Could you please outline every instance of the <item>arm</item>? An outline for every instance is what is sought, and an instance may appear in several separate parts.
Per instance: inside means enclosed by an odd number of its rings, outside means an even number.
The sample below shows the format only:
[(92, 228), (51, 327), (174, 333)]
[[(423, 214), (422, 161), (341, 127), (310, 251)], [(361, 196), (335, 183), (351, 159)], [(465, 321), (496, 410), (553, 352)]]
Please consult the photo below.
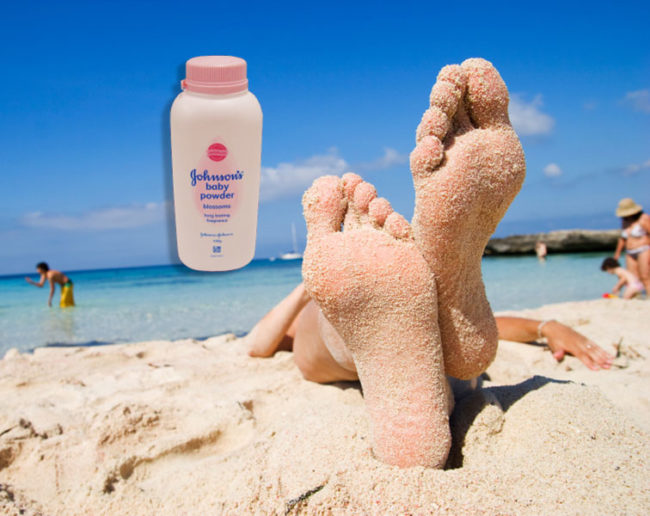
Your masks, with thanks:
[(497, 326), (500, 339), (509, 340), (516, 342), (530, 342), (538, 339), (538, 330), (541, 325), (541, 336), (547, 338), (548, 345), (557, 361), (561, 361), (566, 353), (572, 354), (579, 359), (588, 367), (593, 370), (603, 368), (608, 369), (613, 361), (613, 357), (584, 336), (565, 325), (556, 321), (549, 321), (542, 325), (542, 321), (515, 317), (496, 317)]
[(613, 288), (612, 291), (613, 294), (618, 294), (618, 293), (623, 286), (625, 285), (626, 281), (624, 278), (621, 278)]
[(622, 237), (618, 239), (616, 250), (614, 255), (614, 259), (619, 260), (621, 254), (624, 248), (625, 244), (625, 241)]
[(39, 282), (35, 282), (30, 278), (25, 276), (25, 280), (30, 284), (40, 288), (44, 286), (46, 280), (46, 276), (42, 273)]
[(54, 294), (55, 288), (55, 283), (50, 278), (50, 291), (48, 301), (48, 306), (52, 307), (52, 299)]
[(516, 317), (496, 317), (499, 339), (507, 340), (515, 342), (529, 342), (534, 341), (538, 338), (537, 331), (540, 321)]

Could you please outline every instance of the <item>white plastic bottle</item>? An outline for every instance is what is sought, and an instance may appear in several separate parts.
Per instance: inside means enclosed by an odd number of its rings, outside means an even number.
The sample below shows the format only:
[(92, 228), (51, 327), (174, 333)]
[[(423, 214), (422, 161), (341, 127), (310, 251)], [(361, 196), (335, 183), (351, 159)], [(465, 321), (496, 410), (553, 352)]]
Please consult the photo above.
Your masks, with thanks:
[(171, 139), (175, 213), (178, 250), (181, 261), (190, 268), (205, 271), (224, 271), (243, 267), (252, 260), (255, 249), (261, 161), (262, 112), (256, 97), (248, 91), (245, 60), (230, 56), (202, 56), (189, 59), (186, 64), (186, 79), (181, 82), (183, 92), (178, 95), (171, 108)]

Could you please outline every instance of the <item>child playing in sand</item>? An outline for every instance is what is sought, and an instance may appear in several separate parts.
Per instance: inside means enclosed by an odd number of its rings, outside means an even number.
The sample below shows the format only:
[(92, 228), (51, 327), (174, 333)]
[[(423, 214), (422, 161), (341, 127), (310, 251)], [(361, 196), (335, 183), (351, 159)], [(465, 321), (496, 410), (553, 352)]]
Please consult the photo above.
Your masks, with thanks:
[(602, 262), (601, 270), (617, 276), (619, 280), (612, 290), (612, 294), (618, 294), (621, 288), (625, 286), (625, 292), (623, 296), (624, 299), (630, 299), (638, 295), (643, 291), (644, 287), (640, 280), (631, 272), (621, 267), (619, 262), (615, 258), (609, 257)]
[(34, 282), (31, 278), (27, 277), (24, 279), (29, 283), (37, 287), (42, 288), (47, 280), (50, 284), (50, 291), (48, 301), (48, 306), (52, 306), (52, 300), (54, 293), (56, 284), (60, 284), (61, 290), (60, 308), (75, 306), (73, 295), (73, 284), (69, 277), (60, 271), (50, 269), (46, 262), (39, 262), (36, 267), (37, 271), (40, 275), (40, 281)]

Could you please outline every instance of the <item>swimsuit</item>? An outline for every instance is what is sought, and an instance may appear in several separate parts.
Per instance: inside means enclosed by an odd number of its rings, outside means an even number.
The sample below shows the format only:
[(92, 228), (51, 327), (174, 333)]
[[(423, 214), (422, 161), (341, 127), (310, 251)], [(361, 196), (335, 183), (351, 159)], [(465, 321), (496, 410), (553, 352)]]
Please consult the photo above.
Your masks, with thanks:
[(68, 281), (61, 286), (61, 292), (60, 307), (64, 308), (67, 307), (75, 306), (73, 294), (73, 283), (68, 277)]
[[(647, 235), (646, 229), (642, 227), (638, 222), (629, 227), (629, 229), (623, 230), (621, 235), (623, 239), (627, 239), (628, 237), (637, 238), (641, 238)], [(635, 258), (646, 250), (650, 250), (650, 245), (643, 245), (636, 248), (630, 249), (626, 249), (626, 254), (631, 257)]]
[(635, 248), (626, 250), (626, 254), (632, 257), (636, 257), (636, 255), (638, 255), (646, 251), (646, 250), (650, 250), (650, 245), (645, 245)]
[(647, 235), (646, 230), (642, 227), (640, 223), (636, 222), (638, 223), (633, 224), (629, 229), (623, 230), (621, 235), (623, 239), (627, 239), (629, 237), (637, 238), (641, 238)]
[(644, 288), (643, 282), (642, 284), (640, 280), (636, 280), (630, 284), (630, 288), (637, 290), (640, 292), (645, 289)]

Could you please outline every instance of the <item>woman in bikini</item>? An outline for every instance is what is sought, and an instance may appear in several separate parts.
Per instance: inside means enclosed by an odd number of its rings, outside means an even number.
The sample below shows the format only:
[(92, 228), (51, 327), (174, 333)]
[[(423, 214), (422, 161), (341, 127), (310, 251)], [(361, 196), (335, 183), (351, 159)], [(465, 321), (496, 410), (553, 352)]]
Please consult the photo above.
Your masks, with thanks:
[(622, 219), (622, 233), (619, 239), (614, 257), (617, 261), (624, 249), (627, 257), (625, 261), (627, 270), (639, 278), (645, 287), (647, 298), (650, 292), (650, 216), (644, 213), (641, 205), (637, 204), (630, 198), (624, 198), (619, 203), (615, 214)]

